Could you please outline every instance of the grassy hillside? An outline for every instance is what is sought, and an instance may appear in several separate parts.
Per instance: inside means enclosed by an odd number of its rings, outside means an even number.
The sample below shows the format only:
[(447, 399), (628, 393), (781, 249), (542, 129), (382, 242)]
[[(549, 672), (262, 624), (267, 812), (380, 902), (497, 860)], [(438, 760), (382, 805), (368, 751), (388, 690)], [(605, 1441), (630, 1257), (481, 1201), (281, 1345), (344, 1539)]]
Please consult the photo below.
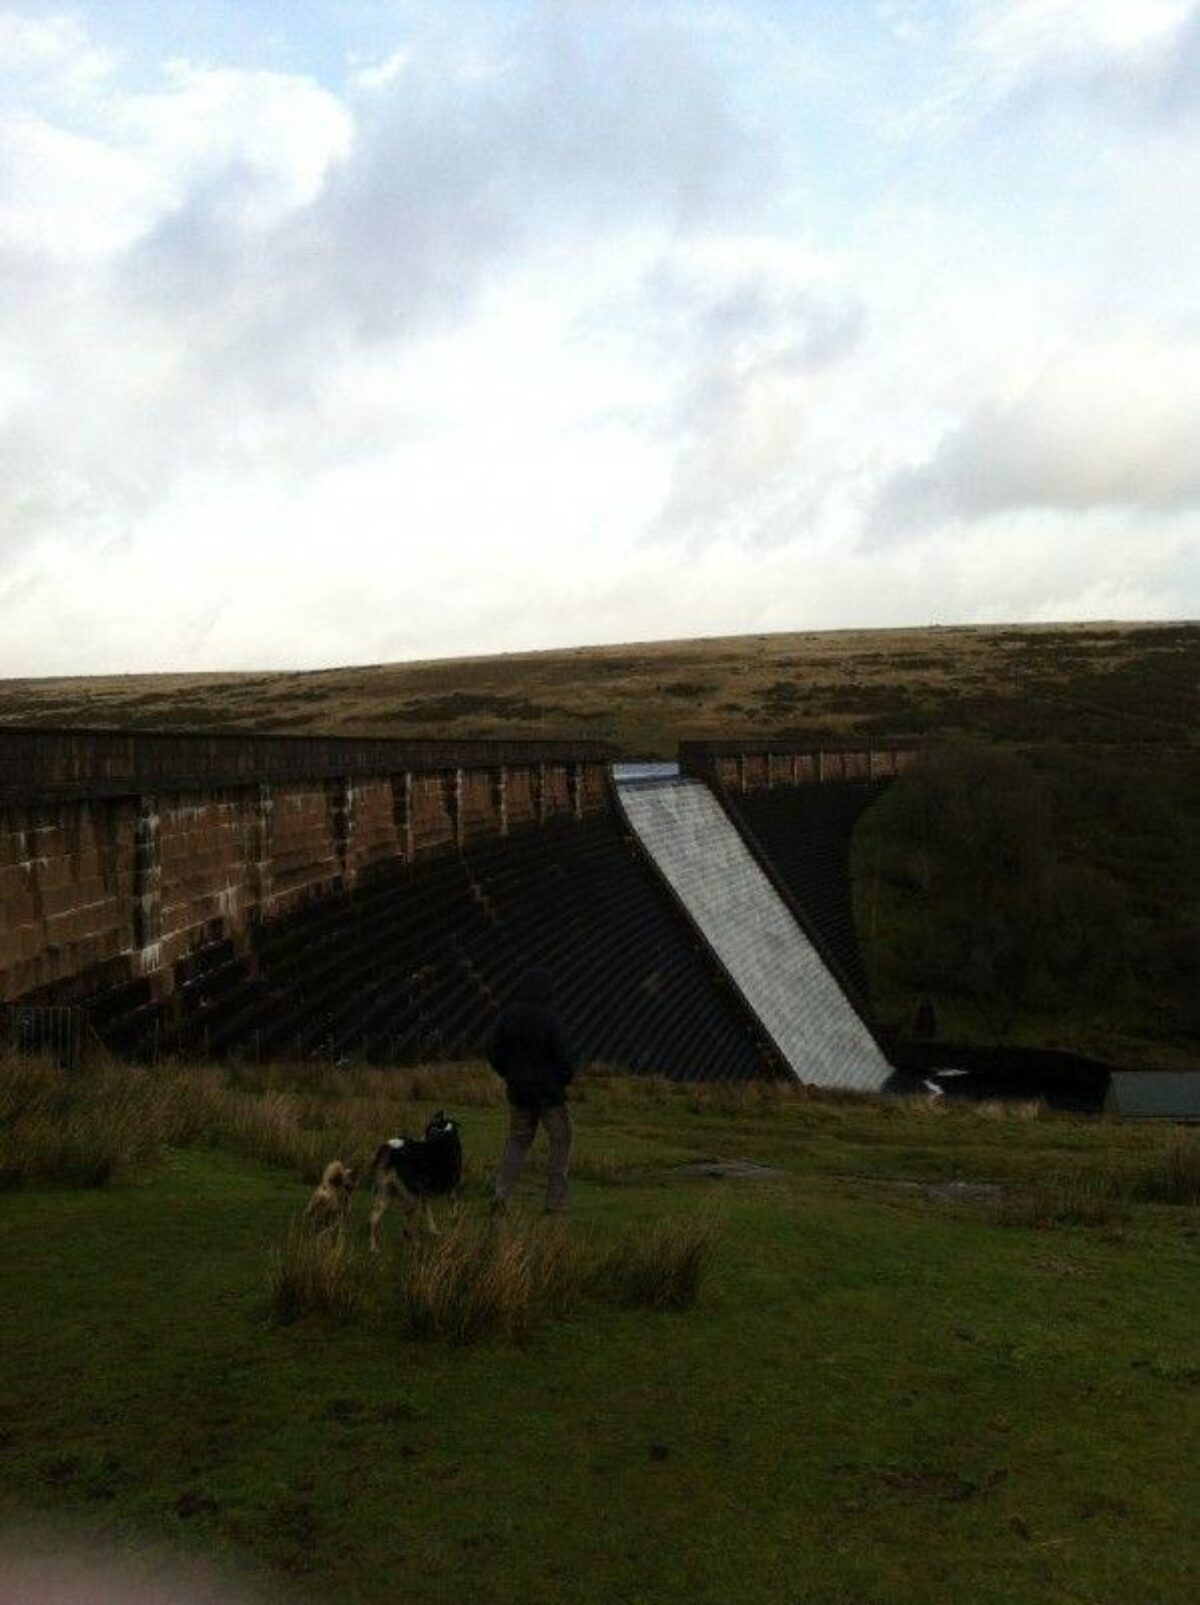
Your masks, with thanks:
[[(494, 1084), (477, 1073), (346, 1073), (309, 1080), (191, 1073), (51, 1087), (7, 1069), (0, 1084), (0, 1243), (10, 1340), (0, 1347), (0, 1513), (11, 1532), (58, 1524), (133, 1554), (158, 1551), (231, 1559), (249, 1580), (281, 1582), (284, 1599), (437, 1602), (800, 1602), (827, 1605), (1145, 1600), (1190, 1602), (1200, 1555), (1194, 1272), (1200, 1156), (1195, 1135), (1013, 1111), (825, 1100), (753, 1088), (742, 1094), (585, 1077), (576, 1109), (579, 1143), (570, 1240), (600, 1248), (664, 1219), (714, 1218), (716, 1243), (696, 1307), (669, 1313), (584, 1299), (516, 1343), (499, 1335), (465, 1347), (409, 1339), (387, 1316), (386, 1293), (408, 1261), (393, 1218), (378, 1281), (385, 1302), (369, 1317), (270, 1322), (269, 1264), (321, 1158), (421, 1124), (437, 1099), (462, 1116), (470, 1169), (466, 1216), (483, 1227), (485, 1179), (501, 1138)], [(718, 1182), (677, 1167), (716, 1157), (759, 1160), (777, 1174)], [(79, 1133), (106, 1148), (115, 1169), (102, 1189), (66, 1186), (87, 1179)], [(512, 1232), (534, 1234), (539, 1177), (530, 1177)], [(51, 1174), (20, 1177), (12, 1159), (34, 1144)], [(360, 1251), (366, 1224), (360, 1198), (350, 1241)]]
[(963, 730), (998, 740), (1095, 742), (1155, 751), (1193, 745), (1200, 725), (1200, 625), (1099, 625), (955, 628), (807, 633), (614, 646), (481, 658), (299, 672), (111, 677), (0, 681), (0, 722), (99, 725), (123, 728), (225, 728), (431, 736), (587, 736), (613, 740), (631, 755), (671, 756), (680, 737), (775, 737), (800, 741), (926, 737), (929, 733)]

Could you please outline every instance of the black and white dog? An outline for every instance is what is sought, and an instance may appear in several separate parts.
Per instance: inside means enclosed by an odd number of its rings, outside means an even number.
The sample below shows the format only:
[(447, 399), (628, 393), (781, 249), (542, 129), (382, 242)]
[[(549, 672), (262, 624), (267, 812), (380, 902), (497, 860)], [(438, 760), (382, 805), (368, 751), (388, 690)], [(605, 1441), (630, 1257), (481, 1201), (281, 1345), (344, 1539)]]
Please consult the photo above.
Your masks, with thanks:
[(423, 1140), (394, 1136), (378, 1148), (370, 1168), (374, 1191), (374, 1199), (370, 1219), (370, 1246), (372, 1251), (378, 1251), (379, 1224), (390, 1202), (399, 1198), (410, 1217), (418, 1207), (423, 1206), (429, 1231), (437, 1233), (428, 1202), (434, 1196), (457, 1196), (462, 1181), (462, 1149), (457, 1123), (440, 1110), (427, 1125)]

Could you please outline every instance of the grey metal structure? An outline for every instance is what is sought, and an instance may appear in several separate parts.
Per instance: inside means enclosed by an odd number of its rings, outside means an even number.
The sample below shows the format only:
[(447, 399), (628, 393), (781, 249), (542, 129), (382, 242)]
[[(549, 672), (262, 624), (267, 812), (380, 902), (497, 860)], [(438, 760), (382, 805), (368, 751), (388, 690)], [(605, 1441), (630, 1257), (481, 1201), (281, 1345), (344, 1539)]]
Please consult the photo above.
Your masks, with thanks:
[(1153, 1118), (1200, 1121), (1200, 1071), (1128, 1071), (1114, 1070), (1110, 1076), (1104, 1107), (1106, 1112), (1129, 1118)]
[(626, 817), (650, 857), (725, 968), (796, 1078), (811, 1085), (869, 1091), (883, 1089), (892, 1078), (892, 1068), (872, 1035), (750, 851), (713, 793), (701, 781), (679, 778), (615, 778), (616, 791)]

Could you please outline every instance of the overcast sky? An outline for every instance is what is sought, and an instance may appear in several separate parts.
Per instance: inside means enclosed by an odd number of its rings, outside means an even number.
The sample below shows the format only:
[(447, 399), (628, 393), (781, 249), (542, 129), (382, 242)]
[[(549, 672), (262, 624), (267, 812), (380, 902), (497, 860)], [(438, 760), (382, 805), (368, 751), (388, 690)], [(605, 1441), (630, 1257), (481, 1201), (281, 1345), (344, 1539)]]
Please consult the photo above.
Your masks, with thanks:
[(1200, 616), (1200, 4), (1187, 0), (426, 0), (101, 0), (77, 6), (0, 3), (0, 675), (335, 664), (622, 640), (770, 630), (927, 623)]

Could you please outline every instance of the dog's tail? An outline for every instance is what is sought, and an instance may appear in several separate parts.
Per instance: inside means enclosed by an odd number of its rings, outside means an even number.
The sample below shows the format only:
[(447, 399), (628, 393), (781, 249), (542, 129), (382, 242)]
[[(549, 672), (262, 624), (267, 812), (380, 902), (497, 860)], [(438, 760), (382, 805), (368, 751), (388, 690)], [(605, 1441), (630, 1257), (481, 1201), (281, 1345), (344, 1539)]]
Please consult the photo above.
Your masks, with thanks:
[(404, 1147), (405, 1139), (398, 1137), (394, 1137), (382, 1143), (376, 1151), (371, 1164), (371, 1174), (377, 1174), (391, 1163), (393, 1156)]

